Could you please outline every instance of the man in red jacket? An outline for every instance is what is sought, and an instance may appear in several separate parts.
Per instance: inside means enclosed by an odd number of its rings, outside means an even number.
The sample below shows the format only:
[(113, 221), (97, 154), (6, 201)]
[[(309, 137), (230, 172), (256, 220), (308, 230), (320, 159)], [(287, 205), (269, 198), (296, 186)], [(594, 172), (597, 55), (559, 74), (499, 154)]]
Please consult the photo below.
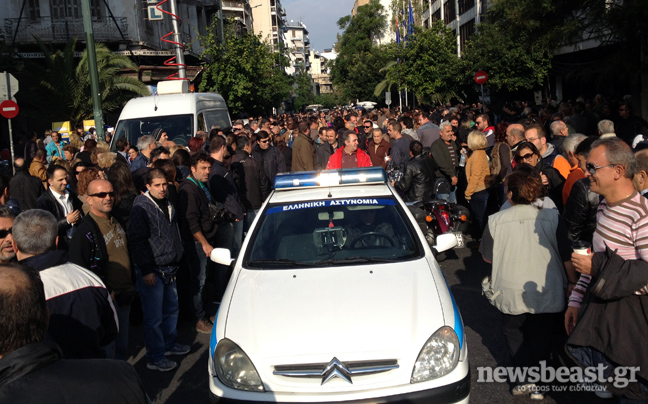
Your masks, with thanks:
[(371, 167), (372, 165), (370, 157), (363, 151), (358, 149), (358, 135), (354, 132), (349, 130), (343, 133), (342, 138), (344, 142), (344, 146), (336, 150), (329, 159), (326, 169), (354, 168), (359, 167)]

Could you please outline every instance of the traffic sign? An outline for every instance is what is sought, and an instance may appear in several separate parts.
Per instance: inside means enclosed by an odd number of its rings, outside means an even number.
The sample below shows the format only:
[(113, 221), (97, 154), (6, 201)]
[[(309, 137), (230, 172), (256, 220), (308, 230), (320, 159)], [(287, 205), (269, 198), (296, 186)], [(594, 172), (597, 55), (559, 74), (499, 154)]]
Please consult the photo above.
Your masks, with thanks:
[(474, 77), (475, 82), (480, 85), (485, 85), (488, 80), (488, 75), (485, 71), (481, 70), (477, 72), (476, 73)]
[(18, 80), (14, 76), (7, 72), (3, 72), (0, 78), (0, 99), (4, 100), (5, 99), (9, 99), (13, 97), (17, 93), (19, 89)]
[(14, 101), (10, 100), (6, 100), (1, 103), (0, 104), (0, 115), (8, 119), (11, 119), (16, 117), (19, 111), (18, 105)]

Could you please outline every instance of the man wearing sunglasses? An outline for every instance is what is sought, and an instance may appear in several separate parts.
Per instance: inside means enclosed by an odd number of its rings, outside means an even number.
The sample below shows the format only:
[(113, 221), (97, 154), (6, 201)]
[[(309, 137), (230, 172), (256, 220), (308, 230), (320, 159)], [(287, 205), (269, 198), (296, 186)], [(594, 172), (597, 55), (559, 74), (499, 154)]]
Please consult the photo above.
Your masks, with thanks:
[[(582, 366), (609, 366), (611, 371), (616, 366), (638, 366), (640, 383), (631, 383), (628, 388), (645, 396), (648, 389), (644, 382), (648, 377), (648, 352), (638, 348), (645, 342), (648, 323), (643, 313), (648, 297), (648, 277), (640, 264), (642, 271), (627, 269), (626, 265), (636, 268), (637, 260), (648, 261), (648, 246), (644, 240), (648, 239), (648, 199), (641, 196), (634, 188), (632, 180), (636, 170), (637, 162), (630, 148), (623, 140), (616, 138), (607, 138), (594, 141), (586, 163), (586, 175), (591, 181), (591, 190), (605, 197), (598, 208), (596, 230), (593, 237), (593, 254), (585, 255), (572, 253), (572, 261), (575, 268), (581, 275), (569, 298), (568, 308), (565, 315), (565, 326), (570, 338), (567, 344), (567, 350)], [(589, 302), (586, 310), (579, 310), (583, 301)], [(622, 389), (614, 389), (615, 394), (626, 394)]]
[(6, 206), (0, 204), (0, 264), (8, 264), (15, 261), (15, 252), (12, 245), (12, 238), (11, 234), (14, 220), (14, 213)]
[(105, 348), (107, 357), (124, 360), (128, 359), (128, 335), (130, 307), (135, 295), (135, 290), (131, 274), (131, 262), (128, 249), (125, 228), (111, 213), (114, 202), (114, 192), (112, 184), (106, 180), (92, 180), (88, 186), (86, 200), (90, 207), (89, 213), (81, 220), (70, 243), (69, 261), (96, 273), (105, 284), (112, 297), (119, 322), (119, 333), (116, 340)]
[(258, 132), (258, 138), (257, 143), (254, 147), (251, 154), (254, 158), (260, 162), (264, 169), (266, 176), (268, 179), (270, 187), (274, 187), (274, 182), (275, 176), (279, 173), (287, 171), (284, 157), (282, 152), (271, 143), (272, 138), (270, 133), (262, 130)]

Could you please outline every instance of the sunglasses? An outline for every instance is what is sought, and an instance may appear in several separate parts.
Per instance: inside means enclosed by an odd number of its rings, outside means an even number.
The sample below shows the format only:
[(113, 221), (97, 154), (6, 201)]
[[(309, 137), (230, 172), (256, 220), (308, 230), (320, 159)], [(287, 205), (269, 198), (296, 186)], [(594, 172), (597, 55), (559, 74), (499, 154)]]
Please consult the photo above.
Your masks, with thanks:
[(595, 175), (599, 169), (601, 169), (607, 167), (614, 167), (615, 165), (616, 164), (611, 164), (600, 166), (596, 166), (595, 164), (591, 163), (587, 163), (585, 166), (587, 171), (592, 175)]
[(372, 125), (364, 125), (364, 128), (372, 128)]
[(530, 159), (533, 155), (534, 157), (534, 153), (528, 153), (524, 155), (518, 155), (516, 160), (521, 161)]
[(96, 197), (102, 199), (106, 198), (107, 196), (111, 198), (114, 198), (115, 194), (114, 192), (98, 192), (98, 193), (87, 195), (91, 197)]
[(10, 234), (12, 233), (12, 228), (11, 228), (4, 230), (0, 230), (0, 239), (4, 239), (5, 238)]
[(259, 140), (259, 143), (263, 143), (264, 144), (269, 143), (269, 140), (265, 139), (267, 140)]

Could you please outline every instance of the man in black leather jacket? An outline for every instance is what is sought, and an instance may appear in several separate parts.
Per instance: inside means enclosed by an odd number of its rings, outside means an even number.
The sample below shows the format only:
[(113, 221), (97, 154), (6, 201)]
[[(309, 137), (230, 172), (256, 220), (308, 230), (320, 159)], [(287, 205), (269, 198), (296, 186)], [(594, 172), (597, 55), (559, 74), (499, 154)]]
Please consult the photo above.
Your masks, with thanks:
[(435, 176), (434, 172), (438, 169), (434, 160), (422, 154), (423, 147), (420, 141), (415, 141), (410, 144), (410, 154), (412, 158), (406, 163), (403, 175), (397, 182), (391, 184), (404, 194), (404, 200), (407, 202), (420, 201), (428, 201), (433, 195), (433, 185), (435, 181)]
[[(570, 239), (575, 241), (580, 240), (587, 241), (591, 243), (596, 226), (596, 213), (602, 197), (590, 190), (590, 179), (586, 177), (575, 182), (566, 201), (562, 217), (568, 231)], [(586, 169), (585, 164), (592, 144), (595, 139), (589, 138), (582, 141), (576, 148), (575, 153), (579, 161), (580, 168), (585, 172)]]

